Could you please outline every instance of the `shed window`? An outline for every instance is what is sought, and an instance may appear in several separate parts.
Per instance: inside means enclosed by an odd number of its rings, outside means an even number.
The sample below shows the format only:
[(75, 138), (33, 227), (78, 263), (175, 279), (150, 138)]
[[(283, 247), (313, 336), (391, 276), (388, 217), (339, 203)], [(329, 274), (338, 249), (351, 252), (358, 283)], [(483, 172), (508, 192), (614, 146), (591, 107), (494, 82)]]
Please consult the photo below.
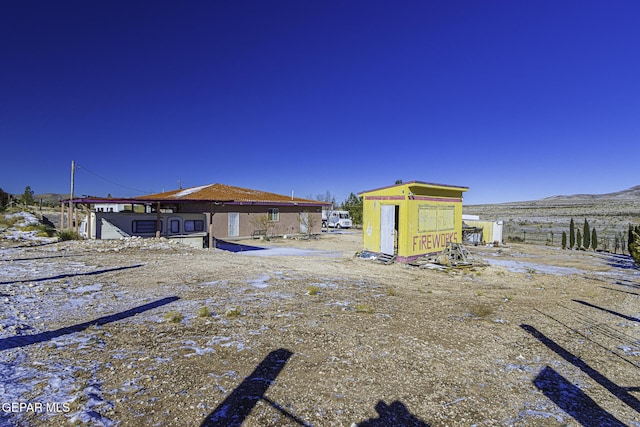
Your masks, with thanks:
[(454, 214), (455, 210), (454, 206), (449, 205), (445, 206), (423, 205), (419, 205), (419, 211), (418, 228), (419, 232), (434, 232), (454, 229)]
[(202, 220), (185, 220), (184, 223), (184, 231), (187, 232), (200, 232), (204, 231), (204, 221)]
[(170, 232), (173, 233), (179, 233), (180, 231), (180, 221), (176, 219), (174, 219), (170, 221)]
[(271, 221), (279, 221), (279, 209), (277, 208), (269, 208), (268, 211), (268, 220)]

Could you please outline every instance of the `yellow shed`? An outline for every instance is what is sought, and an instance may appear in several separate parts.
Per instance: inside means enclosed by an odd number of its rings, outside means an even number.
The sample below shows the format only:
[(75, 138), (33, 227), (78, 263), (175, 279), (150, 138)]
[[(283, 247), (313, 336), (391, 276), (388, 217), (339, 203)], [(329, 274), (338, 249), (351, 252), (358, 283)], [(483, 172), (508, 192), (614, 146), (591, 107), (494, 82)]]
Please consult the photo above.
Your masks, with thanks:
[(359, 193), (363, 200), (363, 246), (366, 251), (396, 256), (398, 261), (407, 262), (423, 255), (440, 252), (448, 242), (462, 243), (462, 194), (469, 189), (465, 187), (413, 181)]

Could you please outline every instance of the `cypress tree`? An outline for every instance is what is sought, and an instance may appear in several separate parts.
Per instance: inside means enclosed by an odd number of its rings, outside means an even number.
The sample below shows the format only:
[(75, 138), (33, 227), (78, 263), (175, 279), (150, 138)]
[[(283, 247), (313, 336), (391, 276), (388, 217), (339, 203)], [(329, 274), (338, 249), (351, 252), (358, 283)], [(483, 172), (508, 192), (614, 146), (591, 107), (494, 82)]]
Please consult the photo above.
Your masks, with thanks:
[(569, 241), (569, 248), (572, 249), (575, 247), (575, 226), (573, 218), (572, 217), (570, 222)]
[(588, 222), (585, 217), (583, 229), (583, 238), (584, 242), (583, 242), (585, 249), (589, 249), (590, 247), (590, 238), (591, 234), (590, 229)]
[(567, 245), (567, 235), (566, 231), (563, 231), (562, 234), (562, 249), (566, 249)]
[(597, 240), (597, 233), (595, 227), (592, 229), (591, 242), (591, 247), (594, 251), (597, 250), (598, 245)]
[(580, 230), (578, 229), (576, 234), (577, 246), (578, 249), (582, 247), (582, 236)]
[(628, 248), (628, 252), (631, 253), (631, 245), (633, 244), (634, 240), (633, 231), (635, 230), (630, 222), (629, 226), (627, 242)]

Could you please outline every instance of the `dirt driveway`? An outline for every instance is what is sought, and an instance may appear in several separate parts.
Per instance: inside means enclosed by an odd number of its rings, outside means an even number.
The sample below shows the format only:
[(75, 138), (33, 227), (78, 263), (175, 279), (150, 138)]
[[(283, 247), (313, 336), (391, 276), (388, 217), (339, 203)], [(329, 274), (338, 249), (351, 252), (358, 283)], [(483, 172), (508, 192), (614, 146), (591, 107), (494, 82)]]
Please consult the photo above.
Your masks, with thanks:
[[(271, 250), (239, 252), (196, 250), (161, 239), (142, 240), (67, 242), (39, 246), (3, 247), (0, 251), (0, 392), (1, 397), (0, 425), (42, 425), (151, 426), (239, 425), (248, 426), (365, 426), (640, 425), (640, 274), (625, 257), (526, 245), (469, 249), (489, 263), (489, 267), (441, 271), (399, 264), (383, 265), (353, 256), (361, 247), (360, 233), (325, 234), (318, 240), (245, 241)], [(14, 403), (32, 404), (32, 410), (12, 411)]]

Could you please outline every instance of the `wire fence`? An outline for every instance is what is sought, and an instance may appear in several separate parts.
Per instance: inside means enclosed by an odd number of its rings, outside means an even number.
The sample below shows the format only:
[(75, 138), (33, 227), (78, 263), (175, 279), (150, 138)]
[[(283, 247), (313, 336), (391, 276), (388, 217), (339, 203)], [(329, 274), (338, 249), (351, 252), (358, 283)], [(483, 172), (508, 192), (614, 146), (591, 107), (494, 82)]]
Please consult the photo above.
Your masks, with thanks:
[[(523, 243), (558, 247), (562, 247), (562, 231), (545, 231), (521, 229), (506, 229), (503, 234), (503, 241), (506, 243)], [(627, 239), (627, 233), (620, 231), (616, 231), (597, 236), (597, 242), (596, 249), (613, 253), (628, 254)], [(570, 245), (569, 234), (567, 230), (566, 246)], [(584, 243), (583, 239), (581, 247)], [(578, 246), (576, 241), (576, 247)]]

